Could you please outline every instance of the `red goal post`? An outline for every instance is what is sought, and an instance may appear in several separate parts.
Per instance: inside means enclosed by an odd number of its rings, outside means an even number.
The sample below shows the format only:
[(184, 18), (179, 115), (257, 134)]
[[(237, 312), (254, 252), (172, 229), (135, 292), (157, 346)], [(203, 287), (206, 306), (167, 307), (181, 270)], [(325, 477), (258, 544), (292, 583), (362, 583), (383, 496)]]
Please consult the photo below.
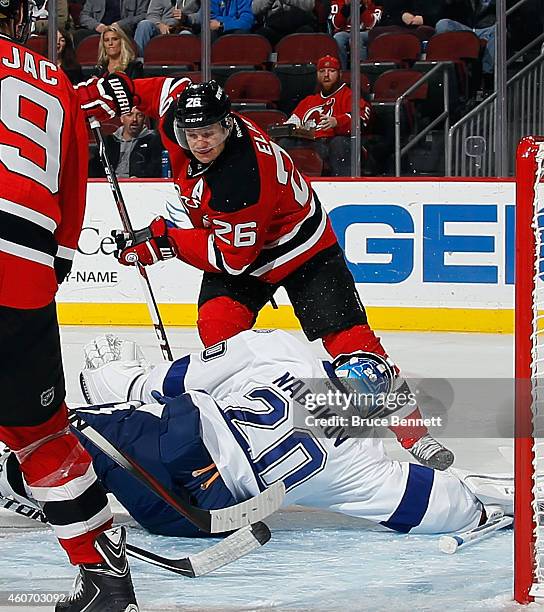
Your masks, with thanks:
[(537, 487), (539, 475), (544, 484), (544, 188), (542, 181), (544, 174), (544, 138), (524, 137), (518, 145), (516, 161), (516, 270), (515, 293), (515, 520), (514, 547), (514, 598), (522, 604), (535, 600), (544, 601), (544, 486)]

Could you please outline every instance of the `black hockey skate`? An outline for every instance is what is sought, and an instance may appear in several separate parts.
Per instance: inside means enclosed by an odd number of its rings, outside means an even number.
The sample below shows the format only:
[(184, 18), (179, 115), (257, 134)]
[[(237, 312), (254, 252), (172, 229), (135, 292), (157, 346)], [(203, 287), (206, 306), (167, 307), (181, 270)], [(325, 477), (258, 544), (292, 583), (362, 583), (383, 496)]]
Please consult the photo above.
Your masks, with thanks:
[(433, 438), (430, 434), (426, 434), (415, 443), (412, 447), (408, 449), (414, 458), (421, 464), (427, 467), (442, 471), (450, 467), (454, 460), (454, 454), (440, 443)]
[(61, 612), (139, 612), (134, 592), (129, 568), (125, 553), (126, 533), (124, 526), (103, 533), (95, 540), (95, 546), (104, 559), (104, 563), (80, 565), (80, 573), (76, 580), (74, 592), (67, 600), (57, 603), (55, 610)]

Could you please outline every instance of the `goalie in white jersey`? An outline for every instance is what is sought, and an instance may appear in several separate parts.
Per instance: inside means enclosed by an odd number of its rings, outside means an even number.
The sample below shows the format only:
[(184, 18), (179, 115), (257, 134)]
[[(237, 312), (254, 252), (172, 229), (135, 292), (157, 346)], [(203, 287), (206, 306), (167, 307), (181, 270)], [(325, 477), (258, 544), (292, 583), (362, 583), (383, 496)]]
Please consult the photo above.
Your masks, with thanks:
[[(352, 382), (336, 376), (354, 376), (375, 393), (392, 384), (387, 367), (370, 369), (363, 353), (333, 363), (318, 360), (307, 346), (283, 331), (245, 331), (198, 354), (188, 355), (172, 363), (148, 364), (134, 344), (106, 335), (86, 347), (87, 368), (81, 373), (82, 387), (89, 402), (110, 404), (77, 412), (159, 478), (168, 472), (166, 483), (173, 487), (181, 472), (190, 477), (182, 482), (187, 488), (195, 477), (194, 491), (217, 492), (213, 503), (227, 505), (251, 497), (281, 478), (287, 488), (286, 505), (295, 503), (364, 518), (396, 531), (406, 533), (441, 533), (474, 528), (485, 520), (484, 504), (499, 504), (503, 512), (512, 513), (511, 489), (498, 481), (491, 483), (453, 470), (442, 472), (413, 463), (393, 461), (386, 455), (381, 441), (369, 435), (358, 438), (324, 406), (311, 408), (311, 395), (321, 383), (321, 391)], [(168, 515), (168, 509), (157, 507), (165, 503), (153, 497), (153, 512), (144, 512), (136, 505), (150, 502), (141, 490), (135, 503), (131, 498), (135, 483), (123, 473), (112, 486), (103, 454), (94, 449), (95, 468), (109, 489), (116, 494), (135, 518), (153, 532), (174, 535), (196, 535), (182, 531), (180, 517), (169, 518), (167, 527), (147, 522), (146, 516)], [(397, 416), (411, 413), (410, 404), (394, 406)], [(312, 418), (331, 418), (324, 427), (317, 427)], [(132, 488), (127, 499), (123, 486)], [(129, 361), (120, 360), (129, 353)]]

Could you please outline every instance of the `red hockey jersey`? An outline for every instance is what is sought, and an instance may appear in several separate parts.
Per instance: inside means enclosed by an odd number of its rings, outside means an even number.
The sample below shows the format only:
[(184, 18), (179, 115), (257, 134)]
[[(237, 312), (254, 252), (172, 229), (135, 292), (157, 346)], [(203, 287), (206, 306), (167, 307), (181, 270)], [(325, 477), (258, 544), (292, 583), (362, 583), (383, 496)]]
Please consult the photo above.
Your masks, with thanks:
[[(336, 128), (320, 129), (316, 127), (315, 132), (315, 138), (328, 138), (338, 135), (349, 135), (351, 130), (351, 109), (352, 97), (351, 90), (346, 84), (342, 84), (337, 90), (328, 95), (318, 93), (308, 96), (299, 102), (288, 120), (289, 123), (294, 123), (298, 126), (318, 126), (322, 116), (334, 116), (338, 122)], [(360, 116), (363, 127), (368, 127), (371, 115), (371, 105), (361, 97), (360, 104)]]
[[(330, 20), (333, 27), (334, 33), (341, 31), (349, 31), (351, 27), (350, 11), (351, 7), (351, 0), (331, 0)], [(372, 0), (362, 0), (361, 5), (360, 14), (361, 30), (371, 30), (381, 19), (383, 11), (381, 7), (375, 6)]]
[(202, 165), (177, 143), (173, 131), (174, 101), (188, 84), (189, 79), (158, 78), (134, 80), (136, 93), (140, 98), (139, 107), (145, 113), (159, 120), (159, 131), (170, 156), (173, 177), (181, 204), (195, 229), (170, 229), (169, 234), (176, 243), (181, 259), (196, 267), (209, 272), (225, 272), (232, 275), (249, 274), (268, 282), (278, 282), (322, 249), (332, 245), (336, 240), (328, 219), (307, 179), (298, 172), (288, 154), (253, 123), (234, 113), (234, 128), (221, 154), (212, 164)]
[(15, 43), (6, 36), (0, 37), (0, 305), (18, 308), (38, 308), (49, 304), (54, 298), (57, 288), (54, 266), (55, 256), (73, 259), (84, 215), (87, 172), (87, 134), (77, 95), (63, 71), (40, 55)]

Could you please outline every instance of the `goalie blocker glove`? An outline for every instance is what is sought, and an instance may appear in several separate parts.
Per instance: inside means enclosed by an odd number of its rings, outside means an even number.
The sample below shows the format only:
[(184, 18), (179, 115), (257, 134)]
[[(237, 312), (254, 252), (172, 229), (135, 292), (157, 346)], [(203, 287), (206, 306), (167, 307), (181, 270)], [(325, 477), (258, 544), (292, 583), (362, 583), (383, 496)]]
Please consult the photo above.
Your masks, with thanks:
[(134, 265), (138, 263), (145, 265), (150, 265), (159, 261), (176, 257), (177, 254), (174, 243), (168, 236), (168, 226), (166, 220), (160, 216), (155, 218), (149, 227), (139, 230), (135, 230), (132, 237), (130, 233), (123, 230), (116, 230), (112, 231), (112, 235), (115, 240), (117, 248), (114, 255), (122, 265)]
[(95, 79), (79, 84), (75, 88), (79, 96), (81, 107), (88, 119), (95, 119), (102, 122), (121, 115), (129, 114), (136, 103), (134, 93), (134, 85), (131, 79), (123, 73), (114, 72), (103, 78)]

